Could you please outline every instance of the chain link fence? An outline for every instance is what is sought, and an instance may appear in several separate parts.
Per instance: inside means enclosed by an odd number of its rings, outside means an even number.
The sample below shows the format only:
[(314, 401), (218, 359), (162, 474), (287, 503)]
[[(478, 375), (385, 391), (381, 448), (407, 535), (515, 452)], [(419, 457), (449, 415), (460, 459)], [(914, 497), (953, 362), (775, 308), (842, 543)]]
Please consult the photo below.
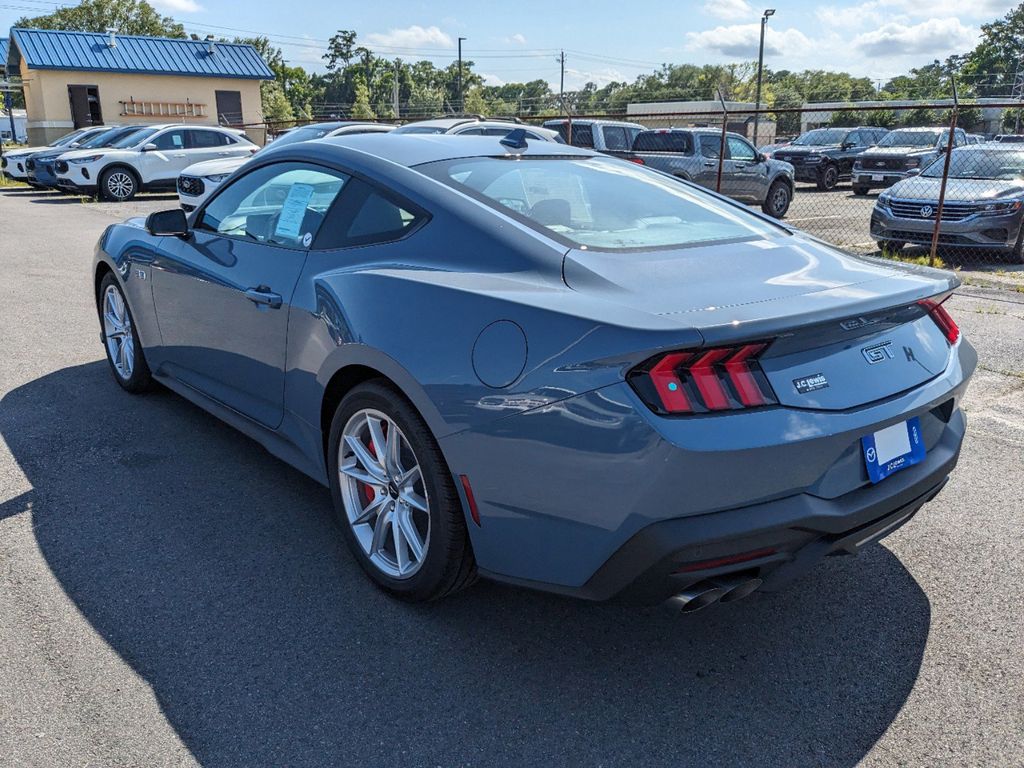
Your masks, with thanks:
[[(1012, 128), (1021, 102), (995, 99), (960, 102), (950, 99), (921, 102), (882, 102), (808, 105), (797, 108), (756, 110), (720, 102), (704, 102), (697, 110), (656, 111), (643, 104), (631, 105), (626, 114), (530, 115), (509, 120), (558, 128), (571, 143), (594, 148), (680, 177), (748, 204), (845, 250), (947, 267), (1000, 268), (1007, 264), (1024, 264), (1024, 142), (1024, 137), (1004, 134), (1004, 126)], [(268, 138), (305, 120), (283, 124), (261, 124)]]

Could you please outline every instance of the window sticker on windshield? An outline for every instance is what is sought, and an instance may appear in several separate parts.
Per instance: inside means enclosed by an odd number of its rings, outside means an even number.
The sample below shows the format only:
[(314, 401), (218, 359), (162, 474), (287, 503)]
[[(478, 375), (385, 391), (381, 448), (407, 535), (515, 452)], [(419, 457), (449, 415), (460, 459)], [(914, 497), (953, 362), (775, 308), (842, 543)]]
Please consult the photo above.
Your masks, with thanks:
[(292, 185), (282, 206), (278, 222), (275, 229), (275, 237), (280, 236), (291, 238), (298, 238), (301, 226), (305, 217), (306, 211), (314, 190), (313, 185), (296, 183)]

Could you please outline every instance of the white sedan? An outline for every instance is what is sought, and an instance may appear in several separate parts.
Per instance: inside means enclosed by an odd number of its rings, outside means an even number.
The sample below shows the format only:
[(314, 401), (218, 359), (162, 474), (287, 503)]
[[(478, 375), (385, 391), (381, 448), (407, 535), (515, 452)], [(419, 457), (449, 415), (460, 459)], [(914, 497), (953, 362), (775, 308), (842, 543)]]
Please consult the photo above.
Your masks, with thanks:
[[(204, 202), (225, 180), (231, 174), (247, 162), (249, 157), (218, 159), (196, 163), (185, 169), (177, 178), (177, 189), (181, 206), (187, 212), (191, 212)], [(366, 123), (345, 121), (312, 124), (294, 128), (273, 141), (274, 147), (297, 142), (344, 135), (377, 132), (387, 132), (393, 130), (394, 126), (375, 123)]]

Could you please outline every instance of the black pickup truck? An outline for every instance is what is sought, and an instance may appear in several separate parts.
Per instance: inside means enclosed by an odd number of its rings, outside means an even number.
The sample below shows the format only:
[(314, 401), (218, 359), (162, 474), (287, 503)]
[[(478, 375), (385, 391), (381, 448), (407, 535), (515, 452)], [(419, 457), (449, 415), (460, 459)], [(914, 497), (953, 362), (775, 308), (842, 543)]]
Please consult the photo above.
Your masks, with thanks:
[(773, 152), (772, 158), (793, 164), (796, 181), (814, 182), (819, 190), (831, 190), (842, 180), (850, 178), (854, 161), (867, 149), (875, 145), (889, 131), (880, 127), (863, 126), (854, 128), (819, 128), (804, 133), (790, 144)]

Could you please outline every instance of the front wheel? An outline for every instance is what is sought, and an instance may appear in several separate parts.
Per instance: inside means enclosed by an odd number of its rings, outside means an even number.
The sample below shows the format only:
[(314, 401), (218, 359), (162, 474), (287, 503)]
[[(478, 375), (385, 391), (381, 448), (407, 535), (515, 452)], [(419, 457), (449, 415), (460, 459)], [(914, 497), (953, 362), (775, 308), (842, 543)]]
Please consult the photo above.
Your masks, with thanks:
[(775, 218), (780, 219), (784, 217), (790, 205), (792, 198), (792, 192), (790, 186), (783, 181), (779, 180), (772, 183), (767, 196), (762, 206), (763, 212)]
[(833, 189), (837, 186), (839, 178), (839, 169), (834, 165), (828, 165), (821, 172), (817, 180), (817, 188), (822, 191), (829, 191)]
[(1012, 250), (1007, 253), (1007, 260), (1013, 264), (1024, 264), (1024, 224), (1022, 224), (1018, 237)]
[(853, 191), (854, 195), (863, 196), (868, 195), (870, 188), (865, 186), (853, 185)]
[(893, 241), (879, 240), (877, 243), (879, 250), (883, 255), (886, 253), (897, 254), (905, 248), (905, 243)]
[(146, 362), (141, 344), (136, 333), (132, 315), (124, 294), (113, 273), (108, 273), (102, 281), (100, 291), (100, 307), (104, 344), (109, 365), (116, 381), (126, 391), (136, 394), (150, 389), (152, 385), (151, 373)]
[(386, 591), (399, 598), (415, 602), (433, 600), (461, 590), (475, 581), (476, 569), (461, 501), (439, 446), (420, 415), (402, 395), (383, 381), (372, 381), (356, 387), (343, 398), (333, 417), (329, 440), (330, 481), (335, 510), (349, 548), (367, 575)]
[(138, 191), (138, 183), (134, 175), (125, 168), (117, 167), (104, 171), (101, 175), (99, 183), (99, 192), (102, 199), (110, 201), (123, 202), (132, 199)]

